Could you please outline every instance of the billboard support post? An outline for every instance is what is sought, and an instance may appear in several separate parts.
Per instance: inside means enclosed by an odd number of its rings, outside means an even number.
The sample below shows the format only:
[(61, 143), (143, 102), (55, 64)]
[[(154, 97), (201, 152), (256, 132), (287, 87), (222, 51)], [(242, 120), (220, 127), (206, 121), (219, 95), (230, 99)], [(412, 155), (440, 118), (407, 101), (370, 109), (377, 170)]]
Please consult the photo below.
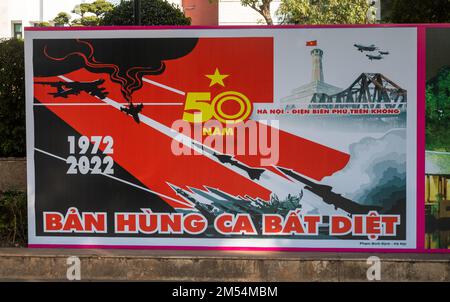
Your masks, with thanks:
[(139, 26), (141, 25), (141, 0), (134, 0), (134, 25)]

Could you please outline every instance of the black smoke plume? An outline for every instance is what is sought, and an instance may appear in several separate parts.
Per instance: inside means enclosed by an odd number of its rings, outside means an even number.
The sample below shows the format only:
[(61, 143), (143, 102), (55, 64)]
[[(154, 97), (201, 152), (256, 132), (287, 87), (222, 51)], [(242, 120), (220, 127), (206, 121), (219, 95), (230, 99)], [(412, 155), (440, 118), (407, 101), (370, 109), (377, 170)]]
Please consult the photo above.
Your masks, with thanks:
[(198, 39), (194, 38), (124, 38), (120, 39), (35, 39), (33, 46), (33, 59), (34, 77), (59, 76), (83, 68), (94, 73), (108, 73), (112, 81), (121, 85), (122, 94), (130, 103), (132, 93), (142, 87), (142, 77), (146, 75), (158, 75), (164, 73), (166, 66), (164, 61), (180, 58), (190, 53), (196, 45)]

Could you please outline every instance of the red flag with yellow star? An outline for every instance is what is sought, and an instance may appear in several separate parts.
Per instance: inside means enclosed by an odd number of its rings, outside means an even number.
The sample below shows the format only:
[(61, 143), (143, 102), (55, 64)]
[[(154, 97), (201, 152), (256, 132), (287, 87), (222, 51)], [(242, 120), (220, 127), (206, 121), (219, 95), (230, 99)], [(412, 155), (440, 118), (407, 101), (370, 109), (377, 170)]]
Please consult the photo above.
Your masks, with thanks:
[[(192, 52), (185, 56), (175, 60), (167, 61), (165, 72), (160, 75), (152, 77), (153, 80), (185, 92), (204, 91), (209, 91), (213, 94), (225, 89), (238, 91), (246, 95), (251, 102), (262, 103), (273, 103), (273, 38), (245, 37), (247, 38), (200, 38)], [(162, 89), (154, 89), (145, 92), (145, 97), (142, 91), (137, 91), (133, 97), (137, 99), (145, 98), (150, 100), (175, 101), (173, 92)]]

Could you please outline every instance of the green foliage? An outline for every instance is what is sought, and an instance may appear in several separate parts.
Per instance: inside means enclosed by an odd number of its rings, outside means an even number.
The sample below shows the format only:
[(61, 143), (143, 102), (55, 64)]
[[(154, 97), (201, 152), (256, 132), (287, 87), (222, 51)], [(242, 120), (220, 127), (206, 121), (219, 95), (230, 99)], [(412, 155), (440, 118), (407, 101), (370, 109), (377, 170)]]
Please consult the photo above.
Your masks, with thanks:
[(25, 140), (25, 94), (24, 71), (24, 47), (23, 40), (13, 39), (7, 40), (0, 40), (0, 157), (15, 156), (25, 156), (26, 145)]
[(267, 25), (271, 25), (274, 23), (273, 22), (270, 11), (270, 5), (272, 1), (273, 0), (241, 0), (241, 5), (250, 7), (260, 14), (264, 19)]
[(0, 194), (0, 245), (5, 246), (25, 246), (27, 241), (27, 202), (26, 193), (18, 191), (8, 191)]
[(81, 3), (81, 4), (75, 6), (75, 7), (72, 11), (72, 13), (79, 14), (82, 19), (86, 13), (90, 12), (91, 8), (91, 3)]
[(281, 4), (276, 14), (282, 19), (282, 23), (295, 24), (352, 24), (371, 23), (375, 21), (375, 12), (373, 6), (366, 0), (282, 0)]
[[(70, 22), (70, 15), (64, 12), (59, 13), (52, 22), (56, 25), (86, 26), (107, 25), (134, 25), (134, 10), (133, 1), (122, 1), (116, 6), (105, 0), (97, 0), (92, 3), (83, 3), (76, 6), (71, 12), (77, 14), (81, 17), (75, 19)], [(175, 5), (162, 0), (141, 0), (141, 13), (142, 25), (190, 25), (190, 18), (185, 17), (183, 12)], [(270, 2), (271, 0), (262, 0)]]
[(49, 23), (50, 22), (45, 21), (41, 22), (40, 22), (35, 25), (38, 27), (47, 27), (52, 25)]
[(68, 13), (64, 12), (60, 12), (53, 20), (53, 23), (54, 21), (55, 25), (59, 25), (61, 26), (69, 24), (71, 17)]
[[(435, 218), (438, 218), (439, 216), (439, 203), (438, 202), (431, 204), (427, 204), (426, 207), (426, 214), (427, 216), (431, 216)], [(442, 195), (441, 194), (437, 194), (436, 197), (437, 199), (438, 195)]]
[(99, 17), (95, 16), (86, 16), (80, 19), (80, 25), (87, 26), (94, 26), (99, 25), (100, 20)]
[(427, 150), (444, 151), (450, 151), (450, 67), (443, 67), (438, 73), (436, 77), (429, 81), (428, 81), (426, 89), (426, 146)]
[(109, 12), (113, 10), (114, 6), (113, 4), (105, 0), (97, 0), (90, 4), (87, 12), (90, 12), (94, 14), (98, 18), (105, 14), (105, 13)]
[(382, 16), (385, 10), (389, 13), (383, 19), (384, 22), (395, 23), (441, 23), (450, 22), (450, 0), (393, 0), (384, 4), (382, 0)]
[(70, 26), (83, 26), (81, 23), (81, 18), (76, 18), (78, 19), (74, 19), (70, 24)]
[[(181, 10), (175, 5), (162, 0), (141, 0), (141, 21), (142, 25), (190, 25), (191, 20), (185, 16)], [(99, 25), (134, 25), (134, 17), (133, 1), (123, 1), (115, 7), (109, 12), (105, 13)]]
[(97, 0), (92, 3), (83, 3), (76, 6), (72, 11), (74, 13), (80, 15), (81, 18), (73, 20), (71, 24), (73, 26), (94, 26), (99, 25), (99, 23), (104, 14), (113, 10), (114, 6), (113, 4), (105, 0)]

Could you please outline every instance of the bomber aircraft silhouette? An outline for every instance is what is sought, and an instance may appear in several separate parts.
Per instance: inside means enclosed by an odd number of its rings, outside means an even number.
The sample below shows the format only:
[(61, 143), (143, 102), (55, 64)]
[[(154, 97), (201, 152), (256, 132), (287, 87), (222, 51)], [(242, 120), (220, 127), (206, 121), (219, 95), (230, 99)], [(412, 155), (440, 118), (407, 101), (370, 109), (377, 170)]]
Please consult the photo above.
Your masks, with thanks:
[(66, 98), (70, 95), (78, 95), (82, 92), (85, 92), (93, 96), (103, 99), (107, 96), (108, 92), (105, 92), (106, 88), (100, 87), (105, 81), (104, 79), (100, 79), (95, 81), (89, 82), (66, 82), (62, 81), (56, 82), (35, 82), (35, 84), (48, 85), (57, 88), (57, 92), (49, 93), (55, 97), (61, 97)]

